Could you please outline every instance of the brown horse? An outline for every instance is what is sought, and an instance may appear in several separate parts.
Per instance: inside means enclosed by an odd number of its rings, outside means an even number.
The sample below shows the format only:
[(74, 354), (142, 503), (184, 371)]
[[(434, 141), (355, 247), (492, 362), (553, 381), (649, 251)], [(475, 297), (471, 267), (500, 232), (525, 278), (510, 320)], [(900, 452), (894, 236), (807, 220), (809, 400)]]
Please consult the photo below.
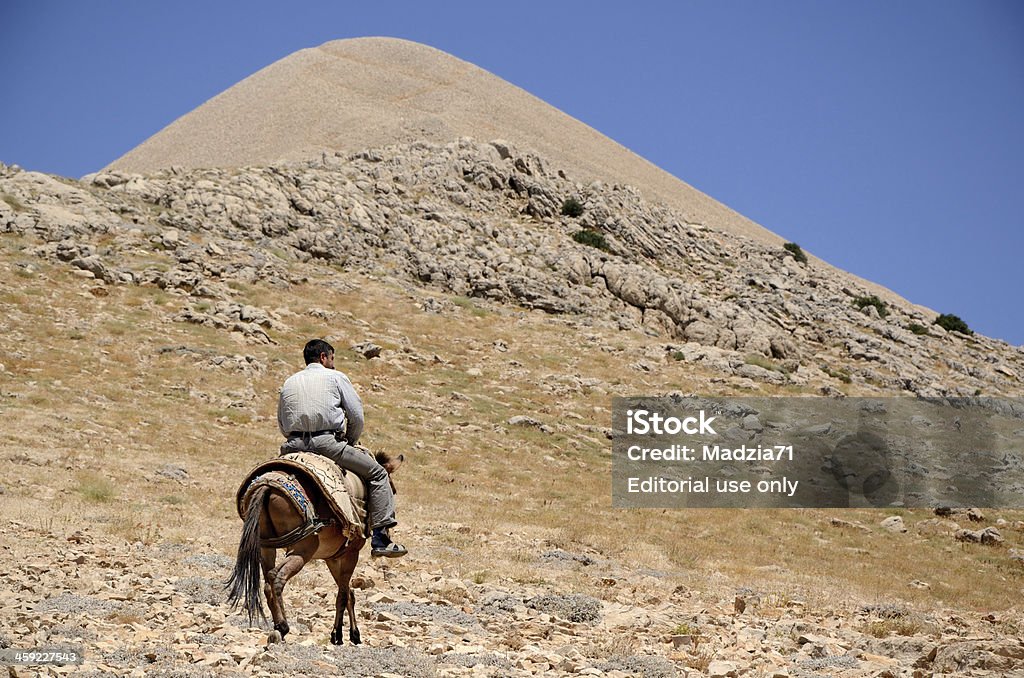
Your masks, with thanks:
[[(355, 614), (355, 596), (349, 585), (365, 539), (348, 539), (343, 535), (341, 517), (334, 514), (318, 486), (302, 475), (296, 478), (313, 505), (317, 518), (331, 521), (317, 532), (303, 536), (310, 528), (305, 518), (278, 489), (264, 485), (255, 489), (247, 507), (235, 566), (227, 585), (229, 589), (228, 601), (234, 607), (241, 603), (251, 624), (256, 620), (265, 621), (266, 617), (259, 594), (261, 575), (265, 583), (263, 589), (272, 617), (274, 629), (282, 640), (289, 630), (283, 604), (283, 590), (288, 581), (312, 560), (320, 559), (325, 561), (338, 587), (335, 610), (335, 621), (330, 637), (331, 644), (342, 645), (343, 620), (347, 609), (350, 621), (349, 638), (354, 645), (361, 642)], [(378, 452), (375, 459), (392, 475), (404, 460), (403, 454), (394, 457)], [(285, 549), (284, 560), (277, 565), (277, 547)], [(291, 533), (299, 537), (291, 543), (279, 543), (291, 541), (286, 537)]]

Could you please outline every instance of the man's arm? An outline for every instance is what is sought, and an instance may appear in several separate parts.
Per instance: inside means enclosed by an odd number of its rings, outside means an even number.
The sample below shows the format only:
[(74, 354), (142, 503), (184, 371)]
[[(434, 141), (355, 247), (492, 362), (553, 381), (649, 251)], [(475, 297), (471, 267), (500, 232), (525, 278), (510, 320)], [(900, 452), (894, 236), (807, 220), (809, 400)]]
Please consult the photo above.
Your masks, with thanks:
[(285, 430), (285, 409), (283, 392), (279, 392), (279, 397), (277, 415), (279, 429), (286, 438), (290, 432)]
[(350, 443), (355, 444), (361, 435), (364, 425), (364, 416), (362, 402), (347, 376), (339, 372), (337, 381), (341, 394), (341, 404), (346, 416), (346, 438)]

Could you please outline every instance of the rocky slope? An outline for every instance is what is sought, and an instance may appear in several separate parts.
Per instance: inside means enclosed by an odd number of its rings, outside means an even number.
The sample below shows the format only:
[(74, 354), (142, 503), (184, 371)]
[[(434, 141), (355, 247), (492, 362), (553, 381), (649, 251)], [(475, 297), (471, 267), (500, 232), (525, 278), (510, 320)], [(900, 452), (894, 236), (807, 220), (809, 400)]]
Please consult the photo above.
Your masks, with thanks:
[[(325, 643), (333, 621), (333, 582), (320, 562), (304, 570), (287, 589), (292, 631), (286, 642), (264, 645), (264, 636), (223, 604), (223, 583), (234, 561), (206, 543), (110, 543), (81, 530), (65, 534), (10, 520), (0, 532), (51, 549), (52, 558), (20, 558), (7, 575), (0, 595), (7, 613), (0, 625), (0, 647), (62, 647), (86, 654), (82, 666), (51, 667), (41, 675), (122, 676), (368, 676), (416, 678), (434, 676), (556, 676), (766, 678), (997, 676), (1024, 675), (1020, 619), (1010, 615), (937, 611), (922, 613), (897, 603), (809, 607), (807, 601), (749, 588), (711, 594), (668, 583), (662, 573), (641, 571), (597, 554), (569, 552), (513, 534), (491, 536), (491, 543), (512, 546), (525, 552), (538, 581), (558, 582), (574, 575), (588, 580), (590, 593), (553, 592), (550, 584), (491, 583), (431, 568), (431, 556), (442, 550), (442, 533), (469, 534), (468, 526), (439, 523), (419, 536), (417, 568), (376, 564), (361, 565), (357, 609), (364, 645), (335, 647)], [(12, 676), (37, 675), (38, 667), (9, 669)]]
[[(801, 263), (785, 249), (722, 233), (663, 206), (650, 203), (629, 186), (577, 182), (565, 169), (499, 141), (484, 143), (465, 139), (444, 145), (416, 143), (296, 164), (247, 169), (165, 170), (144, 176), (110, 171), (72, 182), (7, 168), (0, 173), (0, 232), (33, 234), (46, 242), (35, 253), (71, 264), (109, 282), (147, 284), (183, 290), (193, 299), (219, 301), (214, 314), (189, 310), (191, 322), (252, 322), (236, 309), (220, 310), (231, 301), (225, 280), (289, 282), (283, 263), (315, 259), (424, 283), (455, 294), (510, 303), (664, 337), (666, 349), (679, 358), (758, 381), (816, 387), (827, 393), (842, 392), (849, 383), (871, 390), (922, 395), (1018, 395), (1024, 374), (1024, 351), (997, 340), (947, 332), (934, 323), (934, 314), (892, 297), (880, 305), (862, 305), (874, 293), (841, 272), (813, 261)], [(172, 268), (145, 267), (134, 253), (150, 247), (174, 253)], [(583, 208), (578, 218), (561, 214), (565, 200), (576, 199)]]

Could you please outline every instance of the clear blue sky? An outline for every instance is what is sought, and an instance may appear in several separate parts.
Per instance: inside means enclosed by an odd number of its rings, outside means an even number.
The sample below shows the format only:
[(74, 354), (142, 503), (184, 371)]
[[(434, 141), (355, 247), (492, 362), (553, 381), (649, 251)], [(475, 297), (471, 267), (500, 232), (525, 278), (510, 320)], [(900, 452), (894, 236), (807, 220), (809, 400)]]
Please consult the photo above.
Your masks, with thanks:
[(979, 0), (719, 2), (403, 2), (63, 2), (1, 0), (0, 13), (0, 162), (73, 177), (96, 170), (237, 81), (298, 49), (345, 37), (387, 35), (423, 42), (483, 67), (590, 125), (715, 198), (826, 260), (941, 312), (956, 313), (981, 333), (1024, 345), (1024, 261), (1024, 1)]

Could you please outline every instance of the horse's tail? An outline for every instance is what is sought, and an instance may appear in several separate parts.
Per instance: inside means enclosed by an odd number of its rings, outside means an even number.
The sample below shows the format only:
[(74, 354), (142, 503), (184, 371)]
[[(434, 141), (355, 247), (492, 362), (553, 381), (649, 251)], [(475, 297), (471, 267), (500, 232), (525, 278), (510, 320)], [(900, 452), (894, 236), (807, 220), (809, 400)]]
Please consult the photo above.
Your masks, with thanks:
[(229, 589), (228, 602), (234, 609), (241, 602), (251, 625), (256, 618), (261, 622), (265, 621), (266, 617), (260, 596), (260, 587), (262, 571), (260, 548), (260, 516), (265, 504), (266, 495), (269, 490), (269, 486), (261, 485), (255, 489), (248, 503), (234, 569), (226, 585)]

